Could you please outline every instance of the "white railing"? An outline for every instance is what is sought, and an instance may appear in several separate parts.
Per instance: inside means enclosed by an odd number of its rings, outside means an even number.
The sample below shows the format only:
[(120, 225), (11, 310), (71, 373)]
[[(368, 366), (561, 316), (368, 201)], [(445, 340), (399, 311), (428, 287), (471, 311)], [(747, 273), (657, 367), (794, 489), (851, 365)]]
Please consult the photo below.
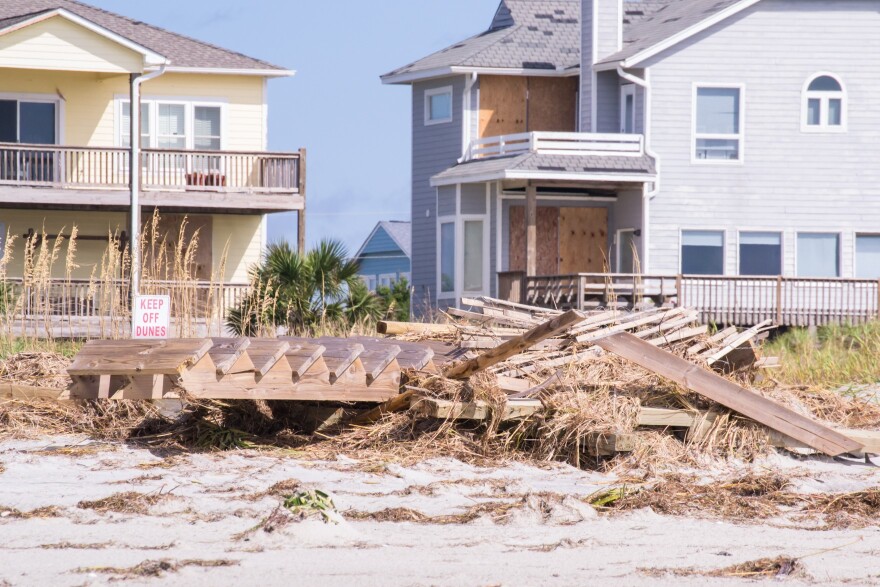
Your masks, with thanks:
[(557, 155), (642, 156), (644, 152), (644, 140), (642, 135), (627, 134), (577, 133), (549, 132), (532, 132), (488, 137), (472, 141), (466, 154), (466, 160), (478, 159), (533, 152), (542, 154)]

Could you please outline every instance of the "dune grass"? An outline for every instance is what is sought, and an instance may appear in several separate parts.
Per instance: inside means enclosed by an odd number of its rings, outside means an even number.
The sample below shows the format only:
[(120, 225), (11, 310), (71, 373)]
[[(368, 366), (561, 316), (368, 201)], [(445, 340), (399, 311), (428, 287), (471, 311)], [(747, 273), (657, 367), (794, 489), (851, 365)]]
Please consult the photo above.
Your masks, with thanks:
[(773, 378), (785, 384), (821, 387), (826, 389), (874, 384), (880, 382), (880, 320), (861, 325), (833, 325), (818, 328), (814, 334), (805, 329), (792, 329), (767, 343), (764, 354), (768, 356), (780, 356), (782, 366), (773, 372)]

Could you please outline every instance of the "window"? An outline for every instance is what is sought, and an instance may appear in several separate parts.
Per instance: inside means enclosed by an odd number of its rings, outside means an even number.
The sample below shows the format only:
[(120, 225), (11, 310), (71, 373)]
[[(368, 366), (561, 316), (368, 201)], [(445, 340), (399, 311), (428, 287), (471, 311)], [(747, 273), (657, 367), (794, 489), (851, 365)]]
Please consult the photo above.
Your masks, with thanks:
[(880, 235), (876, 234), (858, 234), (856, 237), (856, 258), (855, 262), (856, 278), (867, 279), (880, 279)]
[(428, 125), (451, 122), (453, 120), (452, 103), (452, 87), (445, 87), (443, 88), (428, 90), (425, 93), (425, 124)]
[(696, 87), (695, 140), (695, 160), (737, 161), (742, 159), (742, 142), (741, 89), (737, 87)]
[(620, 108), (621, 126), (620, 124), (621, 133), (630, 134), (635, 132), (635, 84), (626, 84), (621, 87), (621, 99)]
[(184, 104), (164, 104), (160, 103), (158, 106), (157, 147), (163, 149), (174, 149), (179, 150), (186, 149), (187, 145), (186, 128), (186, 109)]
[(781, 234), (776, 232), (744, 232), (739, 234), (739, 274), (749, 276), (782, 275), (782, 243)]
[(483, 220), (464, 220), (464, 273), (463, 290), (469, 292), (479, 292), (483, 290)]
[(220, 107), (194, 106), (194, 148), (197, 150), (221, 150), (221, 111)]
[[(129, 102), (124, 102), (121, 106), (120, 133), (121, 137), (121, 145), (126, 148), (130, 147), (130, 128), (131, 122), (130, 118), (131, 110), (131, 106)], [(149, 148), (151, 144), (150, 104), (141, 103), (141, 148)]]
[(455, 282), (454, 278), (455, 270), (455, 222), (447, 222), (440, 225), (440, 293), (453, 293), (455, 290)]
[(724, 236), (722, 231), (696, 231), (682, 231), (681, 262), (681, 273), (692, 275), (722, 275), (724, 271), (723, 253), (724, 247)]
[(823, 233), (797, 233), (797, 275), (801, 277), (839, 277), (839, 235)]
[(0, 142), (32, 144), (57, 144), (56, 130), (58, 125), (57, 115), (58, 109), (57, 103), (53, 101), (36, 101), (0, 100)]
[(806, 87), (804, 95), (804, 130), (819, 131), (843, 130), (845, 113), (845, 95), (841, 83), (832, 75), (822, 74), (811, 79)]

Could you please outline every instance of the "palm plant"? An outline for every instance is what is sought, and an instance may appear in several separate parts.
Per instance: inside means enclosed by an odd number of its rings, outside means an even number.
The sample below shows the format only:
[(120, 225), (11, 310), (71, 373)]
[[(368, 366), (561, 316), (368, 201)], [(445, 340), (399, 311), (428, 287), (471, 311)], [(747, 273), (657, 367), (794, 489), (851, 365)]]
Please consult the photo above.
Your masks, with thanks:
[(227, 323), (232, 330), (241, 335), (255, 335), (272, 326), (301, 331), (330, 323), (338, 323), (344, 320), (353, 322), (373, 315), (370, 309), (370, 300), (364, 297), (360, 289), (364, 286), (358, 277), (358, 262), (349, 259), (345, 247), (338, 241), (324, 240), (304, 255), (296, 251), (286, 242), (269, 245), (263, 263), (251, 269), (252, 291), (240, 304), (229, 312)]

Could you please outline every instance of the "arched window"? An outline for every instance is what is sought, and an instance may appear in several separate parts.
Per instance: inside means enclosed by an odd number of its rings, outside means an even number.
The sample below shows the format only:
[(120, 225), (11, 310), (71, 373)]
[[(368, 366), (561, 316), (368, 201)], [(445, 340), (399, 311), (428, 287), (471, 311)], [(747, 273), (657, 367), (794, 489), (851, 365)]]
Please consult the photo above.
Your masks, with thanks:
[(845, 116), (846, 98), (844, 89), (839, 79), (830, 74), (818, 74), (809, 80), (804, 92), (804, 125), (807, 130), (843, 130), (845, 126)]

